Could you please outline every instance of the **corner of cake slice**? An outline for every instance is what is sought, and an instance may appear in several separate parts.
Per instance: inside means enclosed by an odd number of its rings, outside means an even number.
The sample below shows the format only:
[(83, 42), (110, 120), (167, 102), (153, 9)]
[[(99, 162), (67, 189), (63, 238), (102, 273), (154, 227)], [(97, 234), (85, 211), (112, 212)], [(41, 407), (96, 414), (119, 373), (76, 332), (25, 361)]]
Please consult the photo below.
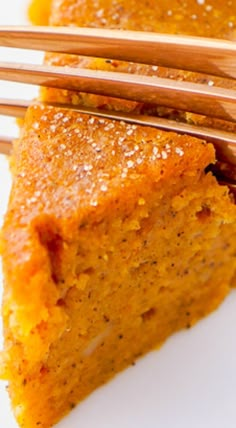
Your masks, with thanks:
[(143, 354), (161, 344), (175, 331), (192, 326), (196, 321), (216, 308), (228, 293), (235, 280), (236, 221), (236, 207), (226, 187), (219, 185), (211, 173), (206, 172), (207, 166), (214, 162), (214, 148), (203, 141), (158, 130), (79, 114), (75, 112), (35, 104), (28, 110), (23, 135), (15, 146), (13, 156), (13, 185), (2, 234), (4, 275), (5, 281), (3, 308), (5, 347), (3, 355), (4, 376), (8, 379), (12, 404), (19, 426), (23, 428), (49, 428), (60, 419), (83, 398)]

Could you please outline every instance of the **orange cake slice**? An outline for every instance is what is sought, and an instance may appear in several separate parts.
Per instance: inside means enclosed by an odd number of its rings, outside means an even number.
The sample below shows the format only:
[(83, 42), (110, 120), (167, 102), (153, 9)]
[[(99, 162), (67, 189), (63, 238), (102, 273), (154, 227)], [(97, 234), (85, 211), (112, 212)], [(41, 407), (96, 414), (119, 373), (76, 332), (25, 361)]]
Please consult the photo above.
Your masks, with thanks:
[[(50, 428), (87, 395), (146, 352), (163, 343), (168, 336), (182, 328), (188, 328), (217, 307), (235, 284), (236, 260), (236, 206), (228, 188), (220, 185), (207, 167), (215, 162), (214, 147), (201, 140), (117, 121), (107, 120), (66, 110), (35, 103), (28, 109), (21, 137), (14, 147), (12, 159), (13, 185), (2, 233), (2, 243), (4, 282), (3, 316), (4, 326), (4, 349), (1, 360), (1, 374), (9, 383), (9, 391), (15, 416), (21, 428)], [(148, 0), (140, 6), (136, 1), (111, 1), (99, 0), (92, 4), (89, 0), (62, 0), (52, 2), (50, 22), (55, 25), (83, 25), (117, 27), (144, 30), (182, 32), (186, 21), (188, 32), (187, 10), (176, 0), (172, 1), (173, 10), (171, 15), (165, 1)], [(40, 97), (47, 100), (56, 99), (99, 106), (103, 105), (122, 110), (148, 110), (152, 107), (105, 98), (45, 89)], [(90, 60), (67, 56), (49, 55), (46, 61), (62, 64), (74, 62), (74, 66), (115, 67), (109, 60)], [(215, 34), (226, 35), (230, 28), (223, 19), (228, 11), (228, 5), (220, 12), (220, 2), (215, 0), (215, 21)], [(151, 67), (118, 63), (116, 68), (134, 72), (152, 73)], [(192, 31), (198, 34), (212, 30), (204, 17)], [(196, 14), (200, 6), (195, 1), (187, 0), (188, 13)]]

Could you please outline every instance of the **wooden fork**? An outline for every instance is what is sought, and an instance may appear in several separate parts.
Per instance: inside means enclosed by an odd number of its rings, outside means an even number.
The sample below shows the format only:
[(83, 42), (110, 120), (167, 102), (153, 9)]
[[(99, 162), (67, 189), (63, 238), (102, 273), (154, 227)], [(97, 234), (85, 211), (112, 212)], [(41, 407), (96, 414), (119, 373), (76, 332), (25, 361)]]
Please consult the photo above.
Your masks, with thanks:
[[(101, 29), (57, 27), (0, 27), (0, 46), (56, 52), (129, 61), (167, 67), (194, 71), (232, 79), (236, 79), (236, 42), (221, 40), (131, 31), (125, 31)], [(191, 112), (232, 122), (236, 122), (236, 90), (217, 87), (210, 85), (178, 81), (170, 79), (116, 72), (56, 66), (17, 64), (0, 62), (0, 79), (72, 90), (109, 96), (165, 106), (184, 111)], [(63, 104), (62, 108), (72, 108), (82, 112), (156, 127), (167, 130), (193, 135), (211, 141), (216, 147), (218, 159), (222, 159), (236, 168), (236, 137), (234, 133), (196, 126), (156, 117), (89, 109)], [(18, 116), (24, 116), (28, 103), (20, 100), (6, 100), (0, 99), (0, 114)], [(9, 152), (10, 139), (1, 138), (0, 152)]]

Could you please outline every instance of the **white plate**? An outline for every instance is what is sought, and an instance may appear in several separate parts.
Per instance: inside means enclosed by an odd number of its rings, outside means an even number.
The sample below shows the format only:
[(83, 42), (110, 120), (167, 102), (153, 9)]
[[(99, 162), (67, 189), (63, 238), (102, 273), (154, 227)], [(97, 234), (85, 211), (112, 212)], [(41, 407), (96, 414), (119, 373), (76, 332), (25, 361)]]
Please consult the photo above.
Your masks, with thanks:
[[(236, 428), (236, 422), (236, 292), (232, 292), (220, 309), (189, 331), (182, 332), (169, 339), (160, 351), (153, 352), (138, 361), (135, 367), (129, 368), (105, 386), (99, 389), (80, 405), (58, 425), (58, 428), (199, 428)], [(25, 23), (27, 0), (1, 0), (0, 13), (0, 24), (14, 24)], [(3, 382), (0, 382), (0, 426), (6, 428), (17, 428), (11, 411)], [(2, 215), (6, 207), (10, 183), (10, 179), (5, 158), (0, 157), (0, 214), (2, 222)], [(25, 97), (31, 98), (35, 95), (36, 89), (28, 89), (21, 85), (12, 85), (0, 82), (0, 96)], [(8, 60), (40, 61), (42, 57), (38, 54), (13, 52), (5, 49), (0, 49), (1, 59)], [(16, 134), (17, 130), (13, 120), (0, 117), (0, 124), (1, 134), (5, 132)]]

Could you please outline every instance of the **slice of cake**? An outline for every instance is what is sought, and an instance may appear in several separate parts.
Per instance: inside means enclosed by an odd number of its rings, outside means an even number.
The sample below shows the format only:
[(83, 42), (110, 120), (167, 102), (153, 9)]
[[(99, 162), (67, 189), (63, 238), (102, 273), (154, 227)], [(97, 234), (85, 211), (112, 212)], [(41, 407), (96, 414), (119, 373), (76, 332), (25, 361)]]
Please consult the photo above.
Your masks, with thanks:
[[(15, 145), (12, 159), (13, 185), (2, 234), (3, 264), (5, 282), (3, 308), (5, 346), (1, 361), (1, 376), (9, 380), (9, 391), (17, 421), (22, 428), (50, 428), (83, 398), (147, 351), (163, 343), (170, 334), (182, 328), (188, 328), (219, 305), (235, 283), (236, 261), (236, 205), (226, 186), (221, 186), (206, 168), (216, 160), (213, 146), (200, 140), (122, 122), (107, 120), (35, 103), (27, 112), (22, 136)], [(92, 5), (90, 1), (63, 0), (52, 2), (51, 23), (58, 25), (112, 25), (113, 20), (118, 27), (158, 31), (167, 28), (173, 32), (183, 29), (178, 16), (178, 1), (173, 1), (174, 16), (167, 13), (165, 2), (148, 1), (140, 8), (135, 1), (98, 1)], [(75, 103), (84, 103), (101, 106), (102, 98), (45, 89), (42, 97), (49, 99), (65, 97)], [(148, 106), (103, 99), (107, 105), (119, 109), (148, 109)], [(46, 61), (78, 64), (78, 58), (50, 55)], [(189, 0), (188, 14), (195, 11), (197, 3)], [(206, 23), (199, 20), (199, 27), (203, 33)], [(89, 64), (82, 57), (78, 65)], [(138, 66), (131, 65), (133, 71), (140, 70)], [(128, 66), (119, 62), (117, 68)]]

